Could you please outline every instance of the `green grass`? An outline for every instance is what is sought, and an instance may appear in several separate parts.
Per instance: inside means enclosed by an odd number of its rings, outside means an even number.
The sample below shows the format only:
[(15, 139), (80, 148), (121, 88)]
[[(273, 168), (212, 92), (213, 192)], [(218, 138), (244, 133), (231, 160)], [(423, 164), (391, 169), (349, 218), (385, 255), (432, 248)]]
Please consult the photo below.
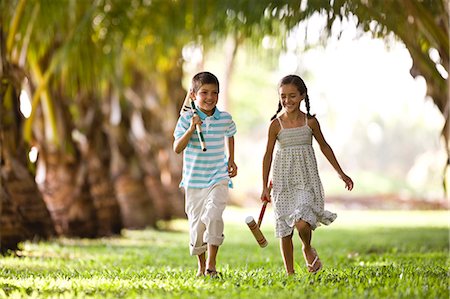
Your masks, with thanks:
[(219, 253), (218, 268), (223, 274), (223, 279), (195, 278), (196, 259), (189, 256), (187, 245), (188, 241), (186, 220), (179, 220), (164, 224), (171, 231), (124, 231), (121, 237), (91, 240), (81, 239), (56, 239), (48, 242), (34, 243), (24, 243), (18, 257), (11, 255), (0, 258), (0, 298), (43, 297), (72, 298), (98, 297), (115, 298), (119, 297), (146, 298), (449, 298), (449, 245), (448, 212), (382, 212), (342, 211), (333, 226), (317, 228), (313, 236), (313, 244), (317, 249), (324, 264), (324, 270), (316, 275), (308, 275), (301, 255), (299, 242), (296, 238), (296, 275), (290, 278), (285, 275), (277, 241), (274, 237), (270, 208), (265, 218), (262, 228), (270, 246), (260, 249), (243, 221), (247, 214), (256, 214), (258, 209), (250, 210), (226, 209), (226, 240)]

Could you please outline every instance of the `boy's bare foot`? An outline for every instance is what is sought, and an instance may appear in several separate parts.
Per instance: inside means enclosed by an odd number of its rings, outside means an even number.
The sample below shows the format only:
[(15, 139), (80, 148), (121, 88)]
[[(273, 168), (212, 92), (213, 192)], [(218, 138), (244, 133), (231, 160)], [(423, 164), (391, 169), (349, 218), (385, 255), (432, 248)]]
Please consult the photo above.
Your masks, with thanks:
[(214, 269), (207, 269), (205, 275), (206, 275), (212, 278), (221, 278), (222, 276), (222, 274)]
[(198, 269), (198, 271), (196, 275), (196, 277), (201, 277), (205, 276), (205, 271), (201, 269)]

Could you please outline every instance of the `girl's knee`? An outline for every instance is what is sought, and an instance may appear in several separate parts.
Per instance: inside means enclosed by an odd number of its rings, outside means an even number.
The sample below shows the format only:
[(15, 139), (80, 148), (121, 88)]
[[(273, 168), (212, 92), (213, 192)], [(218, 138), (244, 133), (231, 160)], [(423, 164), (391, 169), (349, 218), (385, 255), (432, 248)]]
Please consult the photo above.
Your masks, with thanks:
[(295, 225), (298, 231), (300, 232), (307, 231), (311, 230), (311, 228), (310, 224), (303, 220), (299, 220)]
[(280, 239), (283, 241), (284, 241), (292, 239), (293, 235), (293, 231), (290, 235), (285, 236)]

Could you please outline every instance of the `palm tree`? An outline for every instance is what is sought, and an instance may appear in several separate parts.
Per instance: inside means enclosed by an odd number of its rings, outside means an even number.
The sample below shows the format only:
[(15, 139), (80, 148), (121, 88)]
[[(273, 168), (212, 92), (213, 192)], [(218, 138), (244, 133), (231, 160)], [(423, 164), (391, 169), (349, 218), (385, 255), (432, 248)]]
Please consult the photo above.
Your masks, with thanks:
[[(423, 74), (429, 86), (428, 92), (445, 117), (448, 128), (448, 83), (438, 69), (440, 64), (448, 73), (448, 8), (442, 0), (416, 1), (275, 1), (168, 1), (160, 0), (129, 3), (121, 0), (87, 1), (65, 0), (54, 1), (13, 0), (0, 2), (1, 82), (0, 93), (2, 97), (0, 139), (2, 143), (1, 170), (2, 179), (1, 206), (2, 240), (13, 240), (7, 246), (29, 237), (22, 228), (30, 223), (54, 224), (59, 234), (79, 236), (96, 236), (117, 233), (121, 227), (136, 227), (155, 226), (158, 219), (169, 219), (175, 215), (184, 215), (181, 194), (177, 188), (181, 163), (171, 150), (172, 132), (185, 91), (182, 86), (183, 71), (182, 50), (185, 45), (194, 43), (206, 49), (229, 36), (234, 37), (237, 42), (231, 56), (235, 55), (239, 44), (246, 40), (258, 45), (264, 36), (271, 35), (283, 42), (286, 33), (316, 12), (323, 13), (328, 17), (328, 30), (336, 20), (357, 15), (360, 27), (379, 36), (387, 36), (392, 32), (408, 46), (414, 61), (413, 75)], [(40, 150), (37, 166), (39, 185), (51, 217), (46, 214), (41, 198), (33, 197), (36, 208), (20, 221), (14, 222), (12, 216), (19, 212), (23, 203), (17, 190), (39, 190), (33, 180), (34, 173), (28, 166), (27, 153), (32, 144)], [(18, 109), (20, 92), (25, 81), (32, 91), (33, 107), (30, 117), (24, 121)], [(428, 52), (432, 48), (439, 52), (439, 61), (431, 61)], [(15, 182), (28, 181), (29, 189), (13, 188)], [(227, 66), (231, 78), (233, 62)], [(52, 233), (40, 231), (35, 233), (44, 236)], [(19, 168), (21, 176), (11, 173)], [(444, 134), (448, 141), (448, 130)], [(9, 226), (9, 233), (3, 232)]]
[[(27, 158), (27, 147), (21, 135), (21, 130), (24, 124), (24, 118), (19, 109), (19, 100), (21, 85), (25, 77), (26, 72), (24, 68), (22, 56), (16, 52), (12, 42), (17, 28), (17, 20), (21, 18), (25, 4), (21, 2), (12, 18), (11, 27), (7, 35), (4, 29), (3, 14), (0, 20), (0, 47), (1, 63), (0, 70), (1, 84), (0, 93), (1, 97), (0, 110), (0, 142), (1, 146), (0, 159), (0, 205), (1, 209), (0, 228), (0, 247), (2, 251), (16, 248), (18, 241), (39, 237), (46, 238), (55, 234), (52, 222), (41, 195), (34, 181), (33, 171)], [(6, 10), (2, 2), (2, 13)]]

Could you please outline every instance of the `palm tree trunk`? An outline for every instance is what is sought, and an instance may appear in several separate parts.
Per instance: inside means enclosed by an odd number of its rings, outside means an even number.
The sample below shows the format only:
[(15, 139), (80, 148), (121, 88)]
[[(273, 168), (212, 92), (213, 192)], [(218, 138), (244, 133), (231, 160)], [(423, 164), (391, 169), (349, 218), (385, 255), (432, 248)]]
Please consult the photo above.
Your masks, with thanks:
[(156, 227), (156, 215), (153, 202), (151, 200), (146, 188), (144, 179), (145, 179), (143, 172), (136, 158), (128, 156), (126, 160), (117, 149), (114, 149), (112, 162), (113, 166), (113, 177), (114, 187), (119, 204), (120, 205), (121, 217), (124, 227), (130, 229), (142, 229), (148, 227)]
[(110, 160), (110, 152), (107, 146), (107, 137), (97, 128), (88, 140), (88, 149), (84, 155), (88, 165), (88, 181), (92, 198), (96, 212), (98, 223), (98, 236), (107, 236), (120, 233), (122, 227), (122, 223), (120, 215), (120, 207), (114, 191), (114, 185), (111, 179), (109, 170)]
[(154, 205), (145, 186), (145, 174), (133, 148), (126, 137), (129, 130), (126, 121), (122, 121), (118, 126), (110, 127), (108, 135), (111, 151), (111, 174), (117, 199), (120, 207), (122, 223), (125, 228), (134, 229), (142, 229), (148, 227), (156, 227), (156, 214), (154, 209)]
[[(81, 158), (81, 154), (73, 140), (72, 133), (74, 131), (71, 116), (65, 103), (70, 102), (64, 99), (62, 87), (50, 94), (47, 90), (47, 102), (53, 105), (55, 122), (57, 126), (56, 135), (51, 138), (46, 137), (46, 128), (43, 124), (47, 115), (42, 114), (40, 119), (34, 120), (35, 136), (39, 145), (38, 171), (39, 175), (37, 179), (42, 193), (55, 225), (55, 229), (59, 235), (81, 237), (97, 237), (97, 219), (92, 197), (89, 192), (89, 186), (87, 178), (88, 172), (88, 163)], [(61, 100), (53, 101), (54, 97)]]
[(97, 237), (97, 221), (93, 204), (89, 192), (89, 187), (86, 180), (87, 170), (86, 166), (78, 162), (80, 159), (74, 159), (67, 155), (56, 151), (50, 152), (41, 148), (38, 163), (38, 168), (45, 169), (45, 178), (39, 186), (54, 222), (56, 231), (59, 235), (79, 237)]
[(17, 250), (19, 242), (26, 240), (26, 233), (24, 229), (24, 226), (19, 215), (18, 208), (11, 196), (7, 192), (1, 184), (0, 186), (0, 204), (2, 207), (1, 211), (0, 224), (0, 253), (8, 252), (6, 251), (11, 250)]
[[(120, 208), (114, 190), (114, 185), (109, 171), (111, 160), (111, 152), (108, 143), (108, 138), (103, 128), (104, 119), (99, 106), (100, 101), (96, 92), (87, 91), (79, 91), (77, 98), (75, 100), (81, 112), (79, 117), (75, 122), (77, 129), (77, 138), (75, 138), (83, 159), (87, 164), (87, 181), (89, 185), (89, 191), (92, 198), (98, 224), (98, 236), (108, 236), (120, 233), (122, 227), (122, 223), (120, 213)], [(81, 132), (85, 132), (83, 136)]]
[[(5, 79), (1, 82), (11, 82), (2, 86), (0, 109), (0, 188), (0, 205), (3, 207), (0, 210), (0, 246), (2, 251), (16, 248), (18, 242), (29, 239), (43, 238), (47, 238), (55, 234), (50, 215), (38, 190), (36, 183), (30, 170), (27, 166), (27, 156), (24, 143), (21, 137), (21, 129), (23, 121), (23, 117), (19, 111), (19, 88), (20, 84), (11, 80)], [(17, 75), (8, 78), (18, 78), (21, 76)]]
[(26, 233), (26, 239), (32, 239), (41, 238), (46, 239), (56, 234), (53, 225), (50, 214), (39, 191), (34, 178), (25, 166), (17, 160), (14, 159), (11, 163), (12, 168), (6, 167), (2, 168), (2, 175), (4, 175), (3, 184), (5, 191), (11, 198), (17, 207), (17, 211), (22, 220), (22, 224)]

